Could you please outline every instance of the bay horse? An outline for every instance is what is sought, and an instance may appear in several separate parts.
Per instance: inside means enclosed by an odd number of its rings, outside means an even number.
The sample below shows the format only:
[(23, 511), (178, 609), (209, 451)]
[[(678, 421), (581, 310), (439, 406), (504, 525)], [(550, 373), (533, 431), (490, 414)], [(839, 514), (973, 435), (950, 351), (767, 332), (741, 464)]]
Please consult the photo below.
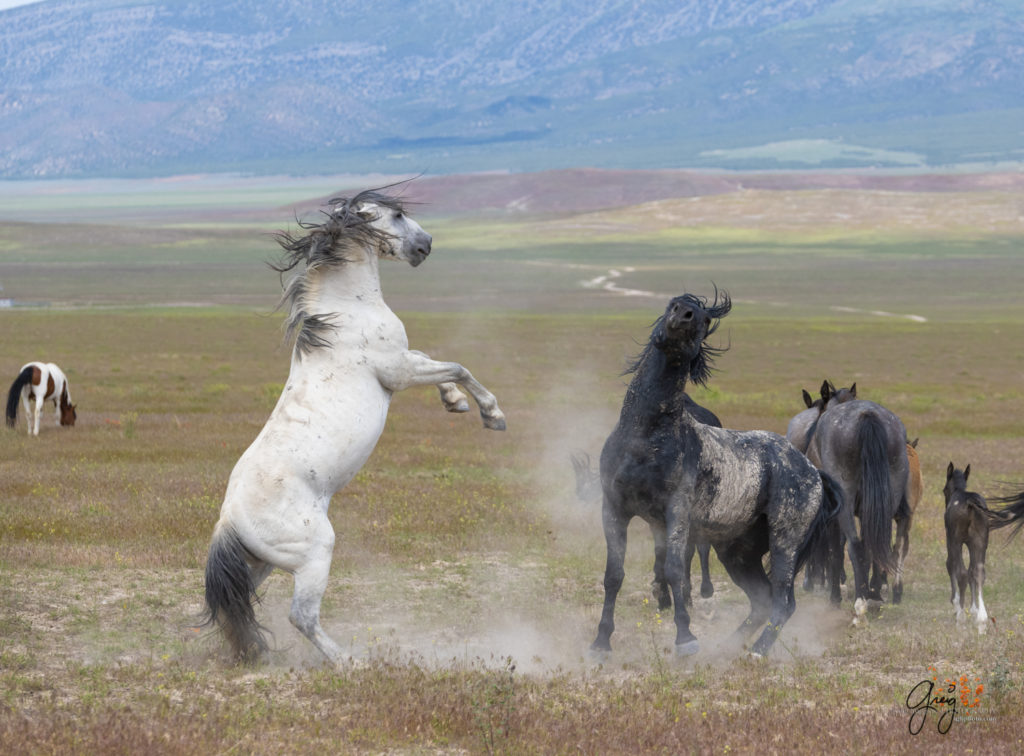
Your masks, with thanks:
[[(907, 504), (907, 516), (897, 521), (897, 526), (894, 549), (896, 550), (898, 559), (901, 564), (905, 563), (909, 551), (910, 537), (910, 531), (914, 515), (919, 504), (923, 497), (923, 481), (919, 457), (916, 448), (920, 439), (916, 438), (912, 441), (906, 440), (906, 450), (908, 465), (908, 475), (906, 492)], [(899, 600), (896, 595), (894, 586), (893, 600), (896, 604)]]
[[(957, 623), (965, 621), (966, 588), (970, 586), (972, 597), (970, 612), (974, 617), (979, 634), (986, 634), (988, 617), (982, 594), (985, 577), (985, 559), (989, 536), (990, 524), (998, 515), (988, 509), (985, 498), (975, 492), (967, 491), (966, 486), (970, 473), (970, 464), (960, 471), (951, 461), (947, 469), (946, 481), (943, 491), (945, 499), (945, 510), (944, 519), (946, 535), (947, 555), (946, 565), (951, 584), (951, 601), (956, 611)], [(968, 551), (970, 566), (966, 568), (963, 558), (964, 546)]]
[(335, 533), (327, 514), (332, 496), (352, 479), (370, 456), (384, 427), (392, 394), (414, 386), (436, 385), (446, 410), (463, 413), (470, 409), (462, 387), (478, 404), (485, 428), (504, 431), (507, 422), (493, 395), (459, 363), (437, 361), (409, 348), (405, 327), (384, 301), (380, 288), (379, 260), (402, 260), (416, 268), (431, 254), (432, 237), (407, 215), (400, 200), (374, 189), (347, 198), (330, 199), (323, 223), (300, 222), (301, 237), (279, 232), (276, 238), (285, 254), (274, 267), (281, 275), (298, 268), (284, 289), (281, 306), (287, 309), (286, 332), (294, 340), (289, 377), (272, 414), (249, 448), (241, 456), (230, 475), (220, 515), (213, 532), (205, 574), (206, 622), (222, 629), (237, 660), (252, 663), (268, 648), (263, 629), (254, 616), (257, 588), (276, 566), (292, 574), (295, 586), (288, 620), (331, 662), (338, 665), (346, 656), (320, 625), (320, 607), (330, 571)]
[[(628, 522), (636, 516), (666, 528), (665, 577), (672, 594), (676, 627), (675, 654), (683, 656), (699, 652), (699, 642), (689, 629), (688, 598), (691, 588), (683, 564), (691, 540), (708, 540), (733, 581), (747, 593), (752, 609), (735, 634), (745, 640), (769, 621), (751, 649), (752, 655), (765, 656), (795, 608), (793, 581), (815, 538), (823, 535), (829, 519), (840, 508), (839, 490), (782, 436), (764, 431), (739, 432), (698, 423), (685, 408), (684, 390), (688, 379), (703, 386), (709, 378), (714, 357), (722, 351), (705, 343), (732, 307), (728, 293), (716, 291), (714, 302), (688, 293), (672, 299), (653, 326), (649, 340), (628, 372), (634, 374), (625, 396), (618, 424), (606, 441), (599, 461), (603, 496), (603, 526), (607, 547), (603, 609), (592, 651), (597, 655), (610, 654), (616, 597), (622, 585)], [(762, 560), (765, 553), (771, 554), (771, 575), (767, 575)]]
[[(667, 610), (672, 604), (671, 592), (664, 574), (666, 551), (666, 532), (663, 522), (649, 522), (655, 546), (654, 578), (651, 591), (658, 602), (659, 611)], [(599, 472), (592, 469), (589, 455), (584, 452), (573, 454), (572, 461), (576, 479), (576, 496), (583, 501), (598, 500), (602, 494)], [(710, 577), (710, 543), (692, 538), (683, 559), (685, 573), (684, 580), (689, 584), (694, 554), (698, 556), (701, 573), (700, 596), (705, 599), (714, 596), (714, 587)], [(713, 412), (694, 401), (685, 393), (682, 406), (697, 422), (721, 428), (721, 421)]]
[[(843, 491), (844, 508), (830, 536), (832, 603), (839, 602), (839, 581), (843, 560), (842, 548), (834, 534), (837, 529), (847, 541), (854, 574), (856, 600), (854, 606), (857, 620), (866, 613), (869, 599), (881, 601), (880, 587), (888, 570), (895, 573), (892, 597), (894, 603), (901, 601), (903, 585), (903, 561), (892, 546), (892, 525), (895, 518), (898, 529), (909, 516), (907, 497), (908, 471), (905, 428), (897, 416), (877, 403), (860, 398), (841, 403), (834, 403), (821, 415), (807, 450), (808, 457), (816, 466), (834, 478)], [(860, 531), (858, 535), (855, 518), (860, 520)], [(869, 570), (872, 574), (870, 588), (868, 584)]]
[[(6, 406), (6, 426), (13, 428), (16, 424), (19, 397), (24, 407), (29, 435), (38, 436), (43, 405), (46, 400), (51, 400), (56, 408), (57, 424), (61, 426), (74, 426), (77, 417), (76, 406), (71, 401), (68, 381), (62, 370), (55, 363), (30, 362), (23, 366), (9, 389)], [(34, 399), (34, 408), (30, 405)]]

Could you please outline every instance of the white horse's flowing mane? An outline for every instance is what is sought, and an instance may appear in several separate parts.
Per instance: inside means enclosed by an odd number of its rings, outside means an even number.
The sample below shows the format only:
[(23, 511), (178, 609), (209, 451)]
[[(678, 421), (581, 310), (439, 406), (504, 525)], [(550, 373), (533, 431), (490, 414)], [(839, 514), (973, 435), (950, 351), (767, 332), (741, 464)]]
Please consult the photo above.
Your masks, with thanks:
[(400, 199), (375, 190), (366, 190), (350, 198), (339, 197), (330, 199), (327, 203), (329, 210), (320, 211), (327, 219), (320, 224), (298, 220), (298, 226), (307, 232), (298, 238), (287, 232), (278, 232), (274, 237), (285, 253), (278, 261), (269, 263), (271, 267), (281, 275), (299, 268), (283, 287), (283, 294), (277, 308), (289, 312), (285, 324), (285, 341), (290, 342), (294, 337), (296, 350), (300, 356), (330, 343), (324, 334), (332, 328), (331, 314), (310, 314), (307, 309), (308, 294), (311, 286), (311, 279), (320, 269), (346, 264), (345, 249), (351, 246), (390, 246), (393, 237), (371, 224), (373, 217), (359, 214), (358, 209), (365, 204), (372, 204), (399, 212), (404, 212), (404, 206)]

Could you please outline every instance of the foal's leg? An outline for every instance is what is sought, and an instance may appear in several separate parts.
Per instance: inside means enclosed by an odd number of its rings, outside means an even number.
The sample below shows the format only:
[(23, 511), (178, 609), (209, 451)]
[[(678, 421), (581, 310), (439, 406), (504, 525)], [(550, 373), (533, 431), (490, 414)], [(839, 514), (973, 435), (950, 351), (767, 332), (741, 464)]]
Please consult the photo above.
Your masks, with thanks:
[(479, 406), (485, 427), (494, 430), (504, 430), (506, 426), (504, 413), (500, 409), (494, 396), (481, 384), (472, 375), (463, 365), (452, 362), (441, 362), (433, 360), (421, 352), (413, 350), (405, 350), (387, 358), (377, 368), (378, 378), (383, 386), (394, 393), (414, 386), (437, 385), (448, 383), (458, 384), (470, 394)]
[(912, 516), (908, 514), (906, 518), (896, 519), (896, 555), (897, 561), (891, 599), (893, 604), (897, 604), (901, 602), (903, 591), (903, 577), (905, 561), (909, 552), (909, 534), (912, 522)]
[(972, 594), (972, 605), (971, 610), (975, 617), (975, 621), (979, 634), (985, 634), (987, 630), (988, 617), (983, 599), (982, 592), (985, 576), (985, 556), (987, 548), (988, 533), (986, 527), (980, 537), (969, 539), (968, 546), (970, 560), (969, 577)]
[(957, 622), (962, 622), (964, 615), (964, 610), (966, 582), (966, 570), (963, 562), (962, 545), (952, 534), (947, 533), (947, 571), (950, 577), (951, 587), (951, 602), (956, 612)]

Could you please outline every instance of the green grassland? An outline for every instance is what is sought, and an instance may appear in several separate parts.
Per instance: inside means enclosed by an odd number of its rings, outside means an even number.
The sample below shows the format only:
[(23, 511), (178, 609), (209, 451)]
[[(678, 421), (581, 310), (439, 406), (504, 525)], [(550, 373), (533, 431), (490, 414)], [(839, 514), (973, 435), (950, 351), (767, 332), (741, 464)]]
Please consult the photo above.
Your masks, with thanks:
[[(281, 338), (277, 276), (262, 263), (274, 255), (272, 212), (185, 228), (175, 218), (121, 219), (108, 207), (98, 224), (0, 223), (0, 282), (16, 301), (50, 304), (0, 311), (4, 374), (32, 359), (54, 360), (66, 370), (80, 415), (75, 429), (55, 429), (50, 413), (38, 439), (4, 428), (0, 441), (0, 739), (10, 751), (31, 753), (360, 752), (436, 753), (815, 752), (1021, 751), (1019, 712), (1024, 699), (1024, 544), (992, 536), (985, 596), (993, 622), (985, 636), (955, 624), (948, 600), (941, 493), (947, 462), (972, 465), (971, 487), (989, 495), (1024, 486), (1024, 276), (1023, 235), (990, 230), (980, 215), (973, 229), (829, 227), (726, 223), (624, 229), (616, 215), (522, 220), (419, 217), (435, 238), (434, 253), (422, 267), (384, 266), (384, 294), (406, 323), (413, 348), (466, 364), (498, 397), (510, 425), (504, 435), (483, 430), (477, 415), (447, 415), (432, 390), (397, 395), (376, 453), (330, 509), (338, 540), (323, 616), (326, 628), (355, 656), (352, 665), (332, 671), (286, 621), (290, 580), (278, 572), (268, 582), (259, 615), (274, 632), (273, 651), (257, 669), (231, 667), (218, 637), (197, 631), (206, 548), (230, 469), (263, 424), (287, 376), (289, 353)], [(822, 595), (798, 593), (796, 613), (767, 661), (751, 662), (720, 643), (745, 615), (745, 599), (714, 561), (715, 597), (694, 607), (694, 627), (705, 651), (683, 663), (671, 658), (672, 624), (648, 602), (652, 541), (640, 523), (633, 527), (611, 661), (599, 666), (585, 656), (599, 616), (605, 553), (598, 505), (576, 501), (569, 456), (576, 449), (596, 455), (616, 418), (626, 380), (620, 373), (670, 296), (686, 290), (711, 295), (714, 285), (729, 291), (736, 304), (715, 338), (728, 347), (708, 388), (693, 392), (731, 427), (784, 431), (787, 422), (826, 376), (894, 409), (920, 444), (926, 494), (914, 522), (905, 599), (855, 629), (849, 601), (834, 611)], [(982, 681), (978, 704), (941, 736), (934, 715), (918, 736), (908, 734), (906, 698), (914, 684), (931, 677)]]

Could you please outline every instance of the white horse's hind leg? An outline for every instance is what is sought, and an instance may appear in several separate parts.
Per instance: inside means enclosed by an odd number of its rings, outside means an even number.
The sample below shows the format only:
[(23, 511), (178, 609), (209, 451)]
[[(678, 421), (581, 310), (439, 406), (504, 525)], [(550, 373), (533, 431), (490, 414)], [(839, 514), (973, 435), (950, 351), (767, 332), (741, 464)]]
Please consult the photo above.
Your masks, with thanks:
[(312, 642), (333, 664), (337, 665), (346, 659), (346, 655), (334, 640), (329, 637), (322, 628), (319, 615), (322, 598), (326, 590), (330, 568), (334, 541), (333, 531), (330, 531), (330, 543), (324, 543), (313, 549), (303, 566), (294, 571), (294, 591), (289, 618), (290, 622)]

